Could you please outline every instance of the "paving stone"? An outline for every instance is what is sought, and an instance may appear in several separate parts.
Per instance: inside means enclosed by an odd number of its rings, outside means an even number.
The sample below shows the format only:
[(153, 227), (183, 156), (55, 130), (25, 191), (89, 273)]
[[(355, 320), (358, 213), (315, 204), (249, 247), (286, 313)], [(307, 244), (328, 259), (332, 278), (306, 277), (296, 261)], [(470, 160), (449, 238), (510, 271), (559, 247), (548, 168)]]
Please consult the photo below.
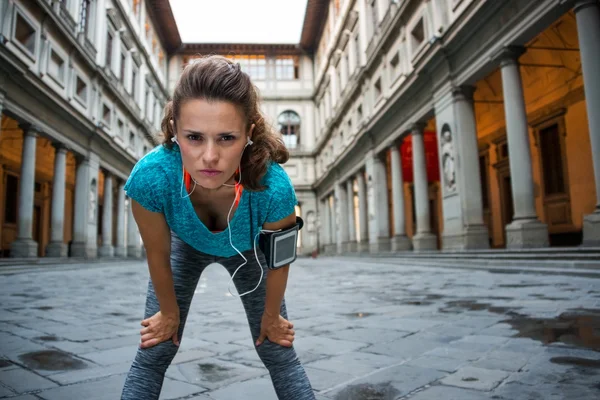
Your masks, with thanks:
[(394, 358), (386, 356), (369, 353), (356, 352), (352, 352), (329, 358), (303, 364), (307, 367), (336, 372), (343, 372), (358, 377), (371, 373), (378, 369), (392, 365), (397, 364), (398, 360)]
[(112, 400), (120, 398), (126, 375), (124, 374), (105, 378), (98, 380), (71, 385), (58, 387), (53, 389), (45, 390), (37, 394), (37, 395), (46, 400), (86, 399), (87, 400)]
[(310, 336), (304, 337), (296, 338), (294, 342), (294, 348), (319, 354), (334, 355), (357, 350), (366, 347), (366, 343), (343, 340), (338, 340), (325, 337)]
[(469, 390), (465, 389), (446, 386), (433, 386), (411, 396), (409, 400), (486, 400), (490, 399), (489, 395), (478, 391)]
[(600, 394), (600, 389), (596, 386), (568, 385), (556, 383), (551, 383), (547, 385), (532, 386), (517, 382), (509, 382), (498, 387), (493, 393), (495, 399), (510, 400), (536, 400), (540, 399), (547, 400), (563, 400), (567, 399), (588, 400), (594, 400), (599, 398)]
[(16, 369), (12, 369), (4, 371), (0, 375), (0, 382), (17, 393), (21, 393), (50, 388), (58, 386), (57, 384), (41, 376), (27, 370), (20, 368)]
[(11, 397), (10, 400), (39, 400), (40, 398), (33, 395), (26, 394), (26, 395), (17, 396), (15, 397)]
[(100, 365), (108, 365), (117, 364), (129, 361), (129, 362), (133, 361), (138, 349), (138, 346), (124, 346), (126, 347), (116, 348), (105, 350), (90, 352), (81, 354), (81, 357), (92, 361)]
[(360, 379), (356, 379), (341, 387), (336, 387), (331, 390), (320, 393), (328, 397), (341, 400), (359, 400), (364, 399), (363, 394), (365, 391), (374, 396), (381, 396), (378, 398), (397, 398), (405, 395), (417, 389), (437, 380), (445, 375), (445, 373), (430, 369), (400, 365), (383, 369)]
[(473, 361), (481, 358), (486, 354), (483, 352), (475, 351), (471, 351), (463, 349), (451, 347), (439, 347), (437, 348), (425, 353), (426, 356), (434, 356), (459, 360), (464, 361)]
[(442, 345), (442, 343), (434, 340), (425, 340), (409, 337), (387, 343), (377, 344), (360, 350), (364, 352), (370, 352), (372, 353), (386, 355), (397, 358), (399, 360), (406, 360), (417, 357)]
[(368, 344), (385, 343), (400, 339), (411, 334), (411, 332), (390, 329), (366, 328), (353, 328), (351, 329), (340, 330), (320, 333), (319, 336), (340, 340), (346, 340)]
[(166, 374), (167, 377), (180, 381), (204, 387), (212, 390), (218, 388), (231, 384), (238, 380), (247, 380), (264, 375), (269, 372), (264, 368), (260, 369), (215, 358), (206, 358), (201, 360), (174, 365), (170, 366)]
[(57, 373), (46, 376), (50, 379), (62, 385), (67, 385), (85, 381), (127, 373), (131, 367), (131, 362), (123, 362), (125, 363), (114, 364), (107, 366), (103, 366), (93, 367), (81, 370)]
[(471, 367), (467, 366), (460, 369), (453, 374), (441, 380), (441, 383), (452, 386), (456, 386), (471, 389), (489, 391), (493, 389), (509, 376), (508, 372), (497, 370), (491, 370), (480, 368)]
[(314, 390), (321, 391), (325, 390), (330, 389), (338, 385), (351, 381), (357, 377), (347, 373), (336, 371), (330, 371), (312, 368), (306, 365), (304, 368), (312, 386)]
[(416, 366), (426, 368), (432, 368), (440, 371), (451, 372), (455, 372), (464, 365), (468, 363), (468, 361), (459, 360), (450, 358), (447, 358), (429, 355), (425, 355), (408, 361), (403, 365)]
[(16, 393), (12, 390), (7, 387), (0, 385), (0, 398), (5, 397), (14, 396)]
[(259, 378), (233, 384), (209, 393), (211, 399), (218, 400), (231, 400), (250, 399), (273, 400), (278, 400), (270, 378)]

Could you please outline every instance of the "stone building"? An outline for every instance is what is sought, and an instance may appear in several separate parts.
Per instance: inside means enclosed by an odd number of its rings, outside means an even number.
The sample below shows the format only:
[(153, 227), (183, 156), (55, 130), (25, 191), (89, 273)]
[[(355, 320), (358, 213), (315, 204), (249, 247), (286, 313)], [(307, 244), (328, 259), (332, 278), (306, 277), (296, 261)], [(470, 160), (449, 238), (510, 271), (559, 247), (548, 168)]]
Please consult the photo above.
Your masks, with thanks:
[(592, 111), (600, 108), (600, 7), (598, 0), (309, 0), (298, 45), (181, 43), (168, 0), (0, 0), (0, 104), (2, 108), (0, 207), (0, 240), (3, 256), (70, 254), (76, 256), (140, 254), (139, 239), (121, 188), (136, 160), (158, 143), (153, 135), (158, 131), (161, 112), (184, 65), (198, 55), (221, 54), (233, 58), (250, 74), (260, 91), (263, 110), (290, 150), (291, 158), (284, 166), (294, 183), (299, 199), (298, 213), (307, 221), (301, 233), (300, 252), (307, 254), (319, 249), (327, 253), (397, 251), (542, 248), (549, 246), (600, 246), (600, 116)]
[(300, 45), (314, 58), (316, 144), (313, 150), (316, 172), (313, 188), (319, 201), (320, 248), (328, 252), (407, 250), (456, 250), (496, 248), (536, 248), (549, 246), (600, 245), (600, 74), (600, 8), (597, 0), (519, 0), (497, 1), (469, 0), (343, 0), (309, 1)]
[(122, 187), (136, 161), (156, 144), (154, 136), (159, 127), (161, 113), (167, 98), (167, 55), (180, 46), (179, 36), (169, 7), (156, 8), (151, 1), (131, 0), (0, 0), (0, 100), (1, 120), (0, 143), (0, 250), (3, 257), (70, 256), (92, 258), (98, 256), (139, 256), (141, 251), (139, 234), (128, 208)]

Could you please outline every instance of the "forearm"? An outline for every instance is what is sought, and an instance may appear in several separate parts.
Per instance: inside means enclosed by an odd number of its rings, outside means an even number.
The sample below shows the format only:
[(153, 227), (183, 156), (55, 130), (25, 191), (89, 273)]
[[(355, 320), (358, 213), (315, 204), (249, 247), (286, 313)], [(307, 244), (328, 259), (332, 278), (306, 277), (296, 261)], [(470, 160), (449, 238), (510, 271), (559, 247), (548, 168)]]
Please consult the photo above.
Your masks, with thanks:
[(179, 315), (179, 309), (176, 298), (169, 256), (167, 255), (152, 255), (148, 254), (148, 260), (149, 272), (157, 299), (158, 299), (160, 310), (163, 314)]
[(265, 309), (265, 313), (271, 316), (279, 316), (282, 302), (287, 284), (289, 269), (289, 265), (275, 270), (268, 270), (267, 275)]

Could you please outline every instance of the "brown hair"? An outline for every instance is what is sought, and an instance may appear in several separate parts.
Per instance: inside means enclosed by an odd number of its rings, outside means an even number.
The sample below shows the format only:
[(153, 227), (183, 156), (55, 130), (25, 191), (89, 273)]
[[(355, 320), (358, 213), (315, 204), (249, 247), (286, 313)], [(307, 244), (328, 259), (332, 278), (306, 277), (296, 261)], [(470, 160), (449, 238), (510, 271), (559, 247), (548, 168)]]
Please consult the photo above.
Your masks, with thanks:
[(241, 159), (241, 168), (243, 172), (241, 182), (244, 188), (251, 190), (261, 190), (265, 188), (259, 183), (266, 172), (269, 161), (274, 161), (281, 164), (285, 163), (289, 158), (289, 153), (282, 140), (277, 137), (272, 128), (265, 120), (259, 106), (258, 89), (253, 85), (249, 75), (240, 70), (240, 65), (222, 56), (212, 55), (199, 58), (186, 65), (175, 87), (172, 99), (165, 107), (161, 127), (164, 138), (163, 145), (171, 150), (173, 144), (171, 140), (174, 134), (170, 120), (178, 121), (181, 105), (184, 101), (192, 99), (204, 99), (208, 101), (226, 101), (238, 106), (243, 110), (246, 120), (246, 131), (250, 129), (251, 125), (255, 124), (252, 136), (253, 145), (247, 147)]

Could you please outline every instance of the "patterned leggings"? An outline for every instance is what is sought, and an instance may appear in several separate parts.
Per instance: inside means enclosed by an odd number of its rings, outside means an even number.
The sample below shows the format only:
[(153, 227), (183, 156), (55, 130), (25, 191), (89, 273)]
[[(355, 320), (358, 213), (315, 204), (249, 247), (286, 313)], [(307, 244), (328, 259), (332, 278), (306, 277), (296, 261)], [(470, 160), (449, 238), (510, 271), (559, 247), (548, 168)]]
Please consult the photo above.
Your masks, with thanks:
[[(172, 234), (171, 257), (171, 265), (176, 295), (180, 313), (180, 323), (178, 335), (181, 340), (191, 301), (201, 274), (205, 267), (214, 262), (223, 265), (231, 275), (241, 263), (241, 257), (219, 258), (199, 252)], [(165, 374), (178, 349), (170, 339), (151, 348), (143, 349), (139, 348), (125, 382), (121, 400), (154, 400), (159, 398)], [(278, 398), (286, 400), (315, 400), (311, 385), (293, 347), (288, 348), (272, 343), (268, 339), (255, 349), (269, 372)], [(263, 269), (263, 279), (260, 286), (253, 292), (241, 297), (247, 317), (253, 341), (256, 342), (260, 333), (260, 325), (264, 307), (266, 288), (266, 271)], [(248, 264), (240, 269), (233, 280), (239, 294), (253, 289), (258, 281), (259, 274), (253, 249), (243, 254), (248, 260)], [(149, 318), (160, 310), (151, 280), (148, 286), (145, 313), (145, 318)], [(288, 319), (284, 301), (281, 307), (281, 315)], [(259, 253), (262, 265), (266, 263), (263, 256)]]

